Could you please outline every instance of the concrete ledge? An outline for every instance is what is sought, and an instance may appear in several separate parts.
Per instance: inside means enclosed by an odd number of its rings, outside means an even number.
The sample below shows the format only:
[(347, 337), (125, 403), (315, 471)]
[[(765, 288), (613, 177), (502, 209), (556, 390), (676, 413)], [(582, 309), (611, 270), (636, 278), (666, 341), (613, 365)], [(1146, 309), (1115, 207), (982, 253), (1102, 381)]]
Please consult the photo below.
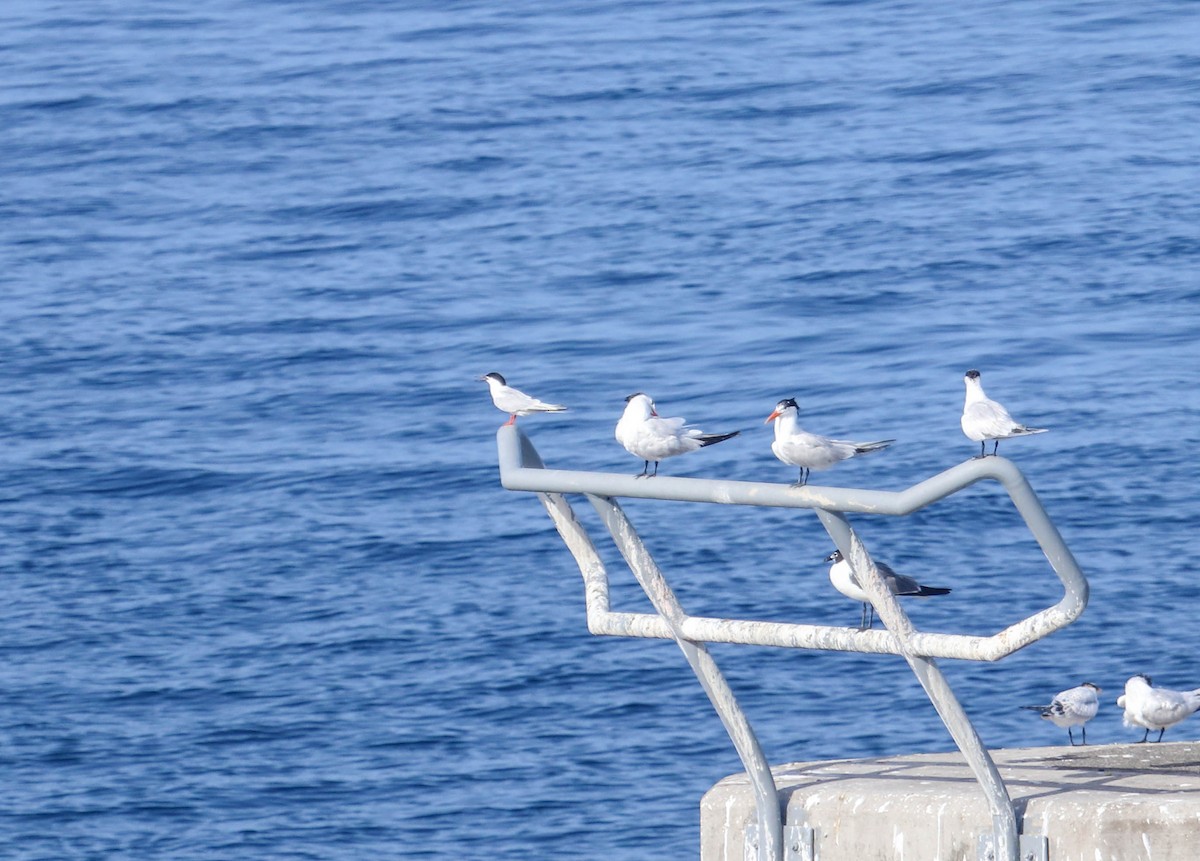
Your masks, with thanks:
[[(1022, 833), (1047, 836), (1050, 861), (1183, 861), (1200, 858), (1200, 742), (992, 750), (992, 754), (1016, 806)], [(806, 824), (814, 829), (816, 858), (821, 861), (976, 861), (979, 836), (992, 830), (991, 818), (982, 791), (958, 752), (869, 759), (789, 764), (772, 769), (789, 825)], [(728, 777), (714, 786), (701, 801), (701, 861), (743, 861), (745, 828), (755, 821), (753, 794), (745, 774)]]

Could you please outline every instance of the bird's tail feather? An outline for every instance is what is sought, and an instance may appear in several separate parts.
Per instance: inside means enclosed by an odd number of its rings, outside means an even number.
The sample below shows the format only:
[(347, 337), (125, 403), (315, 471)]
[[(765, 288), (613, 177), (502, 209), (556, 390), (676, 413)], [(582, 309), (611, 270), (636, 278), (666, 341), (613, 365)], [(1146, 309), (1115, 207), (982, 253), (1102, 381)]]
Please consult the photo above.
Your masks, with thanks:
[(923, 584), (915, 594), (919, 597), (950, 594), (951, 588), (924, 586)]
[(701, 447), (710, 445), (724, 441), (740, 434), (742, 431), (733, 431), (733, 432), (722, 434), (704, 434), (696, 438), (700, 441)]
[(892, 439), (863, 443), (855, 443), (855, 452), (859, 455), (884, 449), (891, 445), (896, 440)]
[(1012, 431), (1012, 435), (1029, 435), (1047, 432), (1050, 429), (1044, 428), (1038, 428), (1023, 426), (1019, 426)]

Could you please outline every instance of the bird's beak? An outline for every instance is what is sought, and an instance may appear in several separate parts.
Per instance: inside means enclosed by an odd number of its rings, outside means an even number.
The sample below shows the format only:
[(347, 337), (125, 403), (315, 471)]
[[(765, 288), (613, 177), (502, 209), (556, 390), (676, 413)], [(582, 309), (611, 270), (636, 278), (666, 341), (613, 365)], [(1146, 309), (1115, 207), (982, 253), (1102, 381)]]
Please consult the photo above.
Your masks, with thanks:
[(651, 408), (651, 415), (658, 418), (658, 414), (655, 409)]
[(778, 410), (771, 413), (764, 421), (764, 423), (769, 423), (779, 416), (780, 414)]

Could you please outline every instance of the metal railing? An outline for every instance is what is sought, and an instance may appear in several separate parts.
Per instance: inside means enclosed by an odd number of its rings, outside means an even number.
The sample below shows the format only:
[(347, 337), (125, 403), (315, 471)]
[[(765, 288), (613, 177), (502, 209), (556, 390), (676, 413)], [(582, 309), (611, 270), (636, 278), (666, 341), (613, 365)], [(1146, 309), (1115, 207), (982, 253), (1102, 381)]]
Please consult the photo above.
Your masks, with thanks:
[[(908, 662), (984, 791), (993, 819), (993, 833), (981, 836), (980, 856), (1001, 861), (1021, 861), (1023, 842), (1013, 805), (993, 760), (935, 662), (937, 658), (996, 661), (1072, 623), (1086, 607), (1089, 587), (1071, 554), (1020, 470), (1011, 461), (996, 456), (969, 460), (900, 492), (656, 476), (650, 480), (629, 475), (546, 469), (529, 439), (515, 426), (503, 426), (497, 434), (501, 483), (508, 490), (536, 492), (584, 576), (588, 629), (595, 635), (672, 639), (679, 645), (722, 721), (750, 778), (756, 802), (757, 828), (747, 841), (758, 861), (813, 858), (812, 834), (801, 826), (785, 830), (773, 776), (752, 728), (704, 643), (712, 642), (900, 655)], [(887, 630), (687, 616), (667, 582), (615, 499), (623, 497), (788, 508), (813, 509), (847, 560)], [(918, 631), (887, 587), (846, 514), (907, 515), (985, 479), (1002, 485), (1064, 586), (1064, 597), (1056, 604), (987, 637)], [(596, 509), (626, 562), (653, 605), (656, 614), (614, 612), (610, 609), (608, 575), (597, 550), (563, 494), (583, 494)]]

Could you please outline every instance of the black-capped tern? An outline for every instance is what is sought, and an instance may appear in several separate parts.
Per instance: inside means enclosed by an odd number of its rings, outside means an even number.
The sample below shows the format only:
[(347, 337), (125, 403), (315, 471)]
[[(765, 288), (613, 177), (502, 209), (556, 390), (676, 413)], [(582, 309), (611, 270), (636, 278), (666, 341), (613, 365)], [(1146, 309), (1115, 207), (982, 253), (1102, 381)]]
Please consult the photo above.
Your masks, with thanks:
[(564, 411), (568, 408), (562, 405), (545, 403), (507, 384), (505, 378), (496, 371), (477, 378), (488, 383), (492, 400), (497, 409), (510, 415), (505, 425), (514, 425), (518, 416), (525, 416), (535, 413)]
[(966, 372), (964, 379), (966, 391), (961, 423), (962, 431), (970, 439), (981, 443), (981, 458), (985, 456), (986, 441), (994, 440), (993, 455), (997, 452), (999, 439), (1043, 433), (1048, 429), (1031, 427), (1016, 422), (1002, 405), (988, 398), (982, 388), (979, 370), (971, 369)]

